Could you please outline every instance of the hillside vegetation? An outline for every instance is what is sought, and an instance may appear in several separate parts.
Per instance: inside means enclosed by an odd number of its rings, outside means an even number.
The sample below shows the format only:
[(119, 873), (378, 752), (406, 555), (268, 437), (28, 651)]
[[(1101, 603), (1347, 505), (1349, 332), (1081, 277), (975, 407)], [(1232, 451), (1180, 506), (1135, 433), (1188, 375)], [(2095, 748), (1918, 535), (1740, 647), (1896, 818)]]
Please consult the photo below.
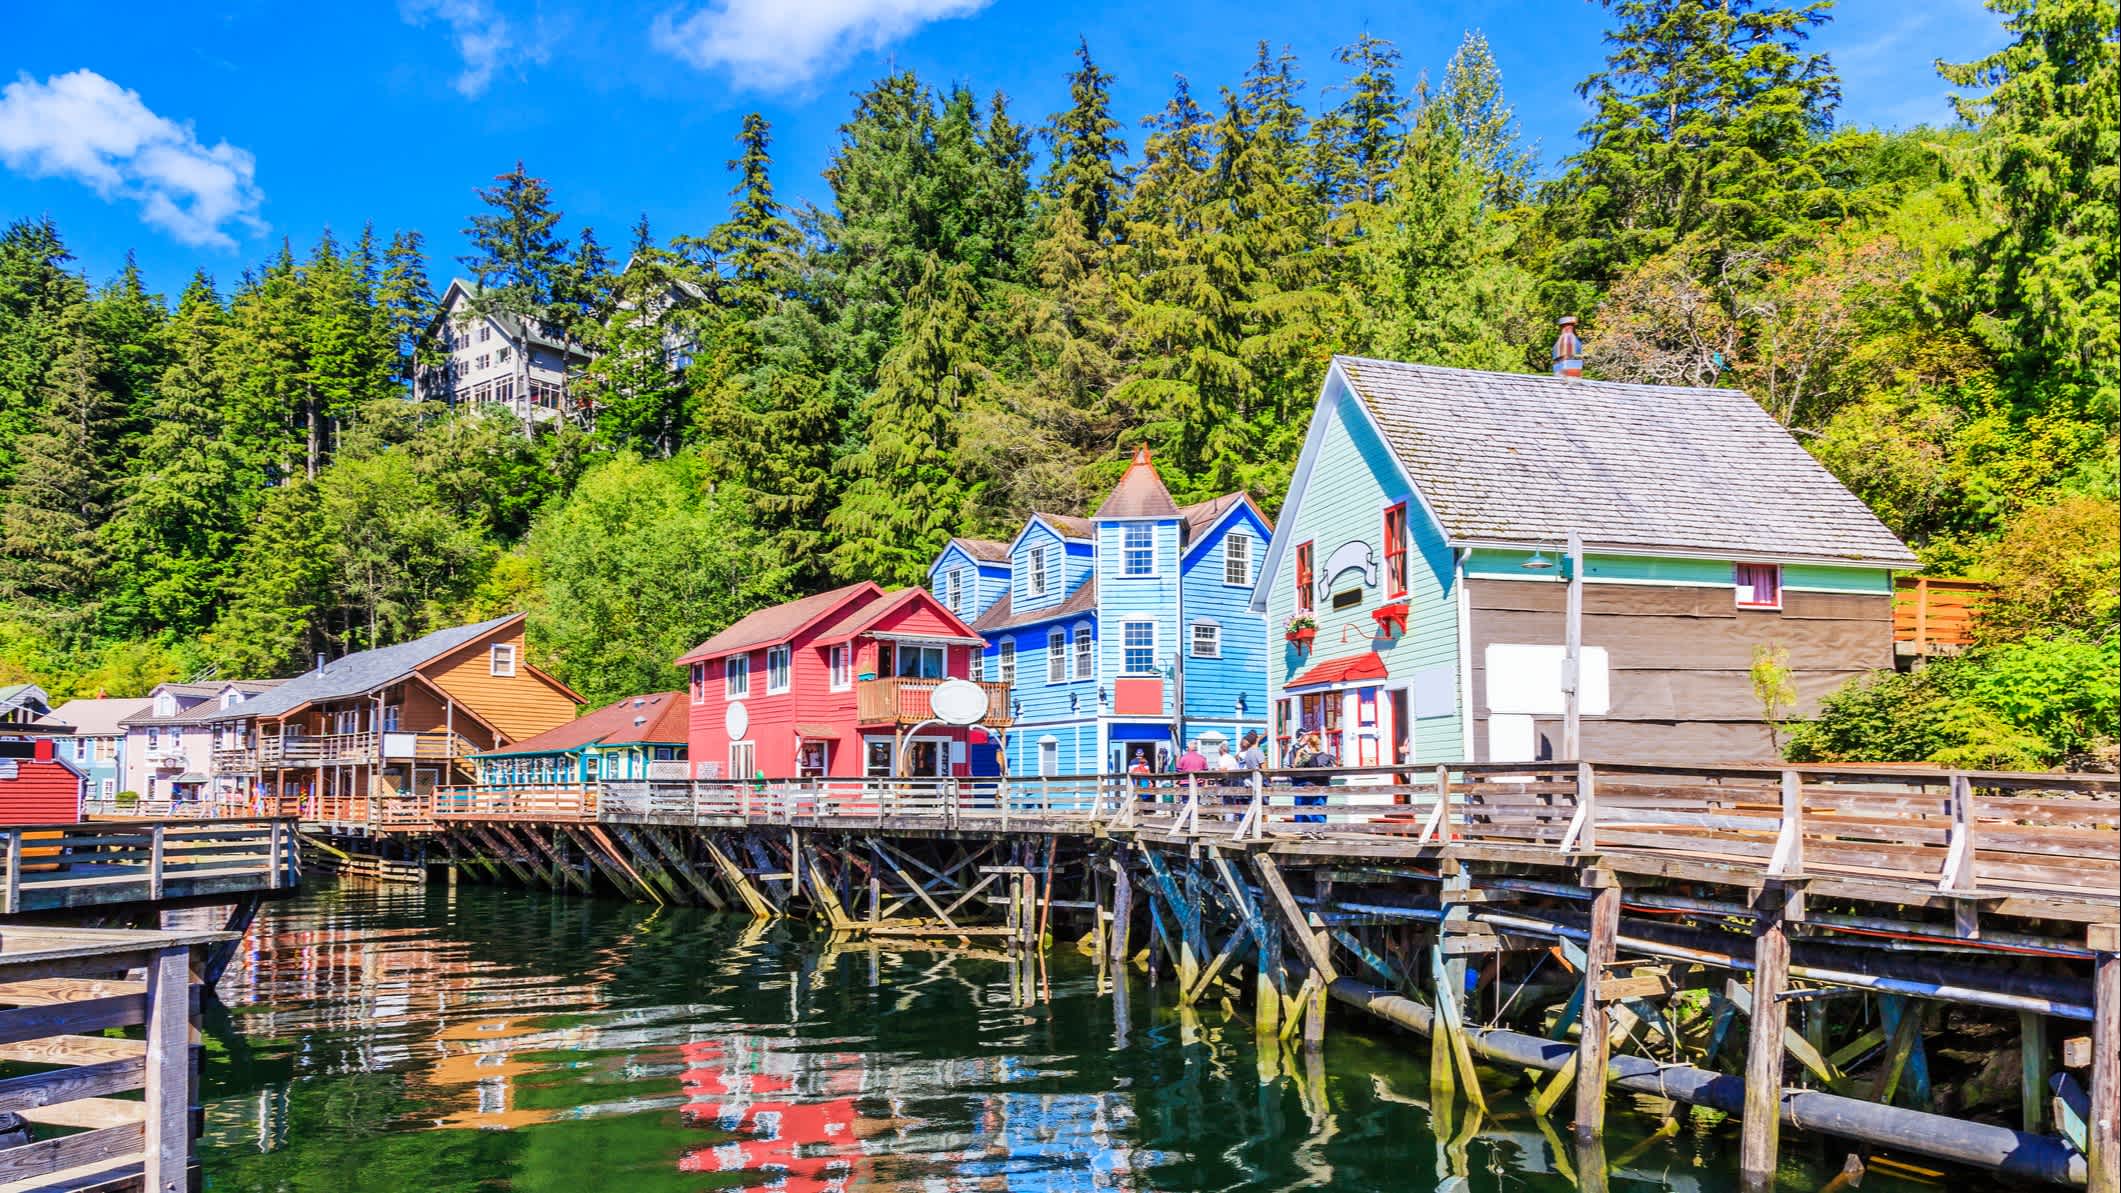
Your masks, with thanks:
[[(2110, 752), (2116, 729), (2118, 339), (2116, 9), (2112, 0), (1996, 0), (2014, 40), (1995, 56), (1939, 68), (1964, 94), (1958, 126), (1875, 131), (1838, 125), (1836, 70), (1810, 43), (1828, 4), (1610, 0), (1607, 64), (1579, 87), (1592, 114), (1571, 154), (1546, 164), (1523, 142), (1486, 40), (1470, 33), (1445, 62), (1416, 62), (1369, 34), (1311, 68), (1268, 46), (1226, 86), (1179, 80), (1160, 111), (1123, 121), (1089, 45), (1077, 49), (1067, 109), (1039, 120), (991, 97), (892, 73), (860, 95), (823, 178), (829, 205), (788, 207), (770, 184), (770, 129), (754, 115), (737, 131), (728, 219), (709, 229), (630, 229), (610, 248), (520, 162), (476, 195), (463, 267), (486, 307), (541, 319), (601, 354), (578, 386), (595, 404), (584, 416), (529, 432), (507, 415), (409, 402), (446, 266), (428, 259), (419, 231), (324, 231), (231, 279), (197, 275), (171, 303), (129, 267), (108, 280), (82, 277), (50, 220), (23, 219), (0, 235), (0, 680), (32, 677), (60, 694), (129, 693), (204, 670), (262, 676), (498, 610), (528, 609), (537, 657), (594, 701), (677, 682), (675, 654), (756, 605), (854, 578), (912, 584), (950, 533), (1009, 535), (1028, 508), (1081, 509), (1146, 441), (1182, 502), (1245, 486), (1272, 506), (1284, 490), (1327, 359), (1338, 351), (1485, 369), (1544, 370), (1557, 316), (1580, 314), (1593, 377), (1744, 387), (1942, 573), (1997, 581), (1980, 648), (1955, 664), (1857, 686), (1792, 738), (1797, 757), (1917, 758), (2030, 767)], [(698, 350), (674, 373), (663, 350), (674, 320)], [(661, 309), (677, 278), (705, 299)]]

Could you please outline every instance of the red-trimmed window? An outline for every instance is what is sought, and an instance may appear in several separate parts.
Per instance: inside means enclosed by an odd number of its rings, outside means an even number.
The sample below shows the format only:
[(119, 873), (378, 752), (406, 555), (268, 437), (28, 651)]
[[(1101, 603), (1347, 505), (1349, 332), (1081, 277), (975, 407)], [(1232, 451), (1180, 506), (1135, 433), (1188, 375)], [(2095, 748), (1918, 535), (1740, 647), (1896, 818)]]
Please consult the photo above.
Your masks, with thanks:
[(1408, 593), (1407, 542), (1407, 504), (1402, 502), (1385, 509), (1383, 517), (1384, 560), (1385, 578), (1388, 598), (1404, 598)]
[(1738, 563), (1734, 565), (1736, 596), (1736, 603), (1740, 608), (1779, 609), (1781, 592), (1779, 564)]
[(1308, 541), (1296, 546), (1295, 579), (1296, 583), (1295, 606), (1296, 612), (1310, 613), (1313, 608), (1314, 567), (1313, 562), (1313, 544)]

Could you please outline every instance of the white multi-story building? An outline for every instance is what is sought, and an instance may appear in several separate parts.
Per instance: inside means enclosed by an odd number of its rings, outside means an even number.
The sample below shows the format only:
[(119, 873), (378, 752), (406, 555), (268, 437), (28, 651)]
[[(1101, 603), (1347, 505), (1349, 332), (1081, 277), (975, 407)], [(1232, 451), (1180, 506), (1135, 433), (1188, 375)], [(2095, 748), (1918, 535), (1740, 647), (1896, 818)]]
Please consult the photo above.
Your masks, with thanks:
[(416, 385), (417, 397), (453, 405), (492, 404), (504, 405), (528, 421), (558, 420), (575, 407), (569, 392), (570, 381), (592, 358), (582, 345), (569, 343), (556, 328), (508, 312), (476, 314), (471, 309), (475, 292), (470, 283), (454, 278), (442, 296), (431, 332), (449, 354), (441, 364), (420, 370)]

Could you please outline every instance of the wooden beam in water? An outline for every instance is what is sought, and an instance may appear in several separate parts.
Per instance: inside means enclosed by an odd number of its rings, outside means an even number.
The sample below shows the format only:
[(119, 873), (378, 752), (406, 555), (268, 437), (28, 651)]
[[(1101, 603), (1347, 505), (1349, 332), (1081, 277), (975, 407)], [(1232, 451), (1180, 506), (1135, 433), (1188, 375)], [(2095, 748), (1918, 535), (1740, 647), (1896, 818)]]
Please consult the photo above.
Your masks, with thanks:
[(1590, 937), (1585, 949), (1576, 1080), (1575, 1137), (1579, 1143), (1602, 1137), (1604, 1129), (1609, 1052), (1610, 1011), (1607, 1001), (1599, 996), (1599, 983), (1616, 956), (1622, 893), (1617, 876), (1610, 871), (1593, 869), (1583, 872), (1580, 884), (1595, 891), (1591, 913)]
[(1751, 991), (1752, 1009), (1741, 1120), (1740, 1177), (1742, 1188), (1764, 1191), (1773, 1185), (1779, 1147), (1784, 1043), (1788, 1005), (1782, 996), (1787, 986), (1789, 949), (1785, 917), (1788, 890), (1781, 883), (1770, 883), (1762, 888), (1754, 903), (1754, 969)]
[(2121, 1193), (2121, 924), (2094, 925), (2087, 938), (2096, 955), (2094, 974), (2094, 1016), (2087, 1130), (2088, 1193)]

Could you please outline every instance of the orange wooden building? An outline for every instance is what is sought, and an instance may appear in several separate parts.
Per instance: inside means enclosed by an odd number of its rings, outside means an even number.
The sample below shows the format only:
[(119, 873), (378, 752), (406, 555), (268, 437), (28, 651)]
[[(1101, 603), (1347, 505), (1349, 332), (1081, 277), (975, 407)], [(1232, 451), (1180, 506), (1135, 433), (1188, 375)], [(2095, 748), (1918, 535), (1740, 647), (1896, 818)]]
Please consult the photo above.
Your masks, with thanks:
[(526, 660), (521, 613), (445, 629), (405, 643), (343, 656), (226, 710), (214, 722), (213, 770), (217, 776), (239, 776), (243, 802), (251, 809), (318, 820), (369, 824), (379, 827), (426, 822), (425, 798), (435, 787), (472, 781), (471, 756), (535, 736), (574, 720), (582, 697)]

